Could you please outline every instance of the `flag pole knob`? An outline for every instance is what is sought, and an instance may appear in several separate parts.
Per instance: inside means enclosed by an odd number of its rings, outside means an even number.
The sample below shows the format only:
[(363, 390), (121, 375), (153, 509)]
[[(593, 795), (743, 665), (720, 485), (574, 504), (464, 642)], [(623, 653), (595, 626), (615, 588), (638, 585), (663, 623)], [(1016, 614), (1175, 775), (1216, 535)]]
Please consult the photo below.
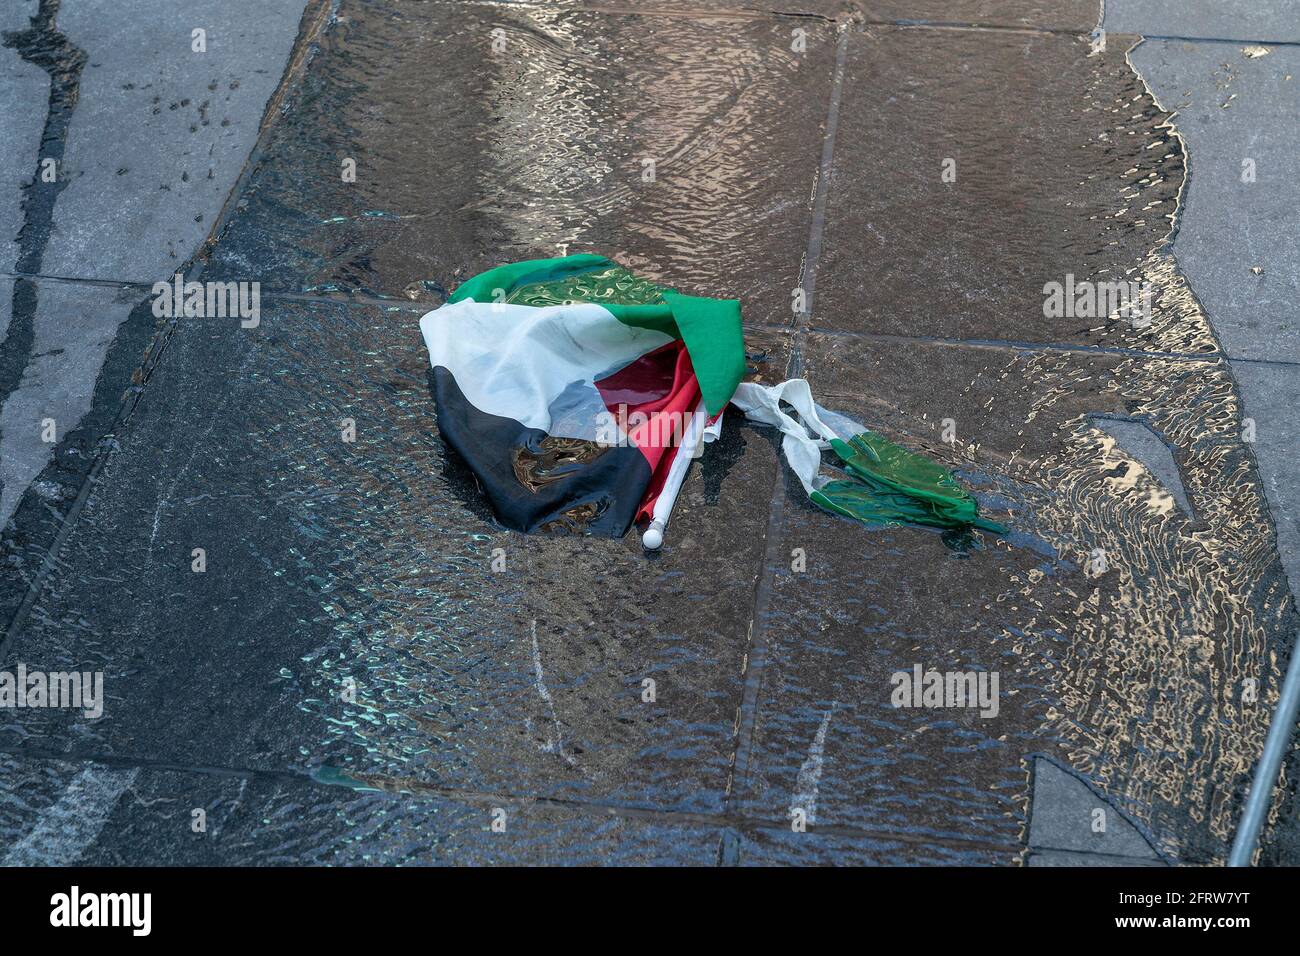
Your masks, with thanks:
[(641, 542), (646, 550), (658, 550), (662, 546), (665, 523), (661, 520), (654, 520), (647, 529), (642, 536)]

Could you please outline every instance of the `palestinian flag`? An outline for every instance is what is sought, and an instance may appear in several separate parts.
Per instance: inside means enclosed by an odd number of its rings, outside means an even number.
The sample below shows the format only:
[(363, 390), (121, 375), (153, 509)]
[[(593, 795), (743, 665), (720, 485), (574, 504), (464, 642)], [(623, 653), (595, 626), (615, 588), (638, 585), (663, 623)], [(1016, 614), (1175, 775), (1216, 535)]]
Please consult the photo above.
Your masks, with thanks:
[[(687, 296), (649, 282), (596, 254), (502, 265), (465, 281), (443, 306), (423, 316), (419, 324), (430, 355), (439, 428), (447, 444), (469, 464), (502, 524), (521, 531), (564, 529), (620, 537), (636, 520), (666, 517), (685, 470), (671, 469), (689, 420), (705, 421), (703, 440), (718, 437), (723, 409), (731, 402), (752, 421), (780, 429), (784, 457), (813, 503), (828, 511), (870, 525), (912, 524), (948, 529), (1006, 530), (979, 516), (975, 500), (946, 469), (871, 432), (857, 422), (814, 403), (808, 382), (797, 378), (774, 386), (740, 382), (745, 366), (739, 302)], [(654, 506), (670, 481), (658, 514)]]
[(477, 275), (460, 286), (445, 305), (423, 316), (420, 325), (431, 359), (439, 428), (445, 441), (469, 464), (503, 525), (521, 531), (569, 529), (620, 537), (637, 518), (649, 515), (677, 451), (678, 441), (691, 415), (706, 415), (716, 436), (721, 416), (745, 369), (739, 302), (687, 296), (641, 279), (601, 255), (574, 255), (505, 265)]

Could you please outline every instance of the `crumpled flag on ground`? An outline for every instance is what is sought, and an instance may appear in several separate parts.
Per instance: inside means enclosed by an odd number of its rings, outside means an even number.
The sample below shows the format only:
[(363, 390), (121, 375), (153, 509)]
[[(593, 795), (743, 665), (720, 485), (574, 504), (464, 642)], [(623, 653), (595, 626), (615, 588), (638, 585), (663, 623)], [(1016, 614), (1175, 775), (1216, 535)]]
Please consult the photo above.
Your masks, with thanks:
[[(740, 382), (746, 368), (739, 301), (687, 296), (639, 278), (601, 255), (577, 255), (503, 265), (466, 280), (443, 306), (424, 315), (419, 324), (430, 355), (439, 428), (447, 444), (468, 463), (502, 524), (520, 531), (565, 529), (619, 537), (636, 521), (648, 518), (663, 487), (689, 415), (706, 416), (705, 442), (718, 437), (724, 407), (733, 403), (752, 420), (781, 428), (785, 456), (813, 502), (830, 511), (867, 523), (907, 523), (949, 528), (1003, 529), (979, 517), (975, 502), (944, 469), (813, 403), (807, 382), (797, 379), (772, 387)], [(844, 477), (832, 480), (821, 475), (822, 452), (830, 450), (840, 458)]]
[[(855, 421), (815, 404), (807, 381), (794, 379), (769, 387), (747, 382), (739, 385), (732, 401), (752, 420), (778, 427), (783, 433), (783, 453), (811, 500), (826, 510), (870, 524), (914, 524), (949, 529), (974, 527), (1000, 534), (1006, 529), (979, 516), (976, 502), (943, 467), (925, 457), (909, 451), (872, 432)], [(848, 477), (832, 481), (821, 474), (822, 451), (834, 451)]]

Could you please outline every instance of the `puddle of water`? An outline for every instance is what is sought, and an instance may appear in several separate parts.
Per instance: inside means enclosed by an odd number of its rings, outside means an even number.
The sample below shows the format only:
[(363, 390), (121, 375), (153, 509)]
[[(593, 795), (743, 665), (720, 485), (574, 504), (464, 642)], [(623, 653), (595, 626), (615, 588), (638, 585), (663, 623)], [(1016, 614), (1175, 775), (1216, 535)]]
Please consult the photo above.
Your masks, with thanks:
[[(708, 812), (722, 807), (777, 458), (767, 434), (732, 424), (687, 485), (666, 553), (648, 560), (633, 541), (520, 538), (495, 528), (472, 482), (436, 439), (423, 352), (411, 313), (284, 305), (252, 334), (185, 325), (37, 612), (23, 649), (104, 662), (125, 700), (152, 701), (78, 734), (112, 752), (213, 747), (212, 763), (322, 766), (329, 782), (406, 782), (619, 799)], [(832, 358), (852, 352), (822, 343), (808, 364), (868, 425), (957, 469), (1014, 527), (1009, 541), (950, 549), (921, 530), (851, 531), (792, 499), (786, 506), (790, 545), (825, 549), (806, 575), (779, 578), (748, 811), (781, 820), (828, 707), (838, 701), (817, 778), (817, 820), (916, 829), (1013, 848), (1029, 793), (1024, 753), (1051, 749), (1101, 786), (1176, 856), (1213, 859), (1220, 853), (1271, 702), (1241, 706), (1242, 681), (1274, 675), (1279, 642), (1292, 624), (1257, 478), (1237, 437), (1238, 398), (1223, 365), (1209, 361), (962, 348), (945, 359), (932, 344), (901, 346), (874, 367), (870, 342), (832, 379)], [(803, 247), (829, 72), (827, 34), (806, 61), (788, 55), (788, 25), (745, 21), (719, 45), (713, 26), (559, 11), (344, 4), (348, 25), (328, 40), (214, 259), (214, 271), (254, 269), (300, 282), (399, 295), (413, 283), (442, 284), (566, 240), (610, 253), (649, 277), (712, 294), (742, 296), (751, 322), (786, 317)], [(1042, 272), (1071, 259), (1114, 270), (1094, 250), (1119, 242), (1122, 264), (1158, 287), (1150, 329), (1117, 324), (1080, 342), (1202, 353), (1214, 345), (1206, 320), (1163, 249), (1140, 249), (1164, 211), (1140, 227), (1118, 217), (1125, 204), (1174, 194), (1183, 158), (1138, 88), (1100, 67), (1076, 107), (1084, 125), (1053, 128), (1053, 137), (1115, 135), (1099, 147), (1105, 209)], [(993, 661), (1017, 679), (999, 727), (871, 709), (895, 664)], [(193, 739), (149, 736), (203, 707), (162, 692), (193, 675), (208, 629), (228, 640), (202, 664), (233, 671), (300, 720), (250, 759), (243, 713), (225, 707), (226, 685), (193, 689), (227, 727), (193, 729)], [(1086, 417), (1099, 412), (1145, 418), (1177, 447), (1197, 527), (1138, 481), (1116, 477), (1114, 453)], [(162, 558), (196, 541), (221, 540), (236, 571), (195, 580), (186, 563)], [(123, 497), (113, 483), (130, 471), (188, 475), (178, 495)], [(249, 580), (268, 590), (258, 630), (225, 634)], [(783, 366), (784, 339), (769, 333), (749, 340), (761, 375)], [(907, 68), (951, 83), (941, 41)], [(60, 739), (53, 717), (27, 714), (13, 733)], [(921, 851), (893, 846), (891, 859), (964, 859), (962, 847)], [(964, 442), (944, 444), (931, 426), (958, 407)], [(882, 283), (879, 308), (896, 315), (917, 296)], [(149, 641), (179, 621), (193, 622), (194, 643)], [(340, 150), (360, 158), (357, 183), (334, 180)], [(1037, 61), (1006, 45), (1008, 83)], [(495, 28), (520, 56), (490, 59)], [(636, 187), (646, 158), (656, 159), (654, 188)], [(830, 319), (862, 321), (852, 300)], [(1096, 548), (1108, 558), (1104, 573), (1087, 568)], [(343, 419), (356, 423), (356, 442), (339, 438)], [(1016, 169), (1043, 160), (1029, 148)], [(978, 269), (997, 251), (972, 251)]]
[[(1240, 434), (1240, 399), (1225, 362), (1191, 357), (1217, 353), (1214, 332), (1167, 248), (1187, 164), (1179, 136), (1124, 60), (1122, 45), (1094, 58), (1078, 37), (920, 36), (876, 28), (850, 50), (850, 77), (837, 147), (817, 327), (880, 332), (869, 342), (824, 333), (808, 337), (806, 368), (823, 402), (952, 467), (1013, 535), (981, 549), (949, 549), (917, 532), (854, 537), (820, 518), (787, 509), (785, 545), (808, 550), (808, 574), (779, 575), (767, 630), (774, 637), (751, 806), (781, 802), (796, 790), (799, 759), (782, 740), (807, 738), (829, 699), (862, 701), (842, 715), (847, 745), (828, 745), (818, 817), (869, 827), (883, 821), (943, 837), (1003, 840), (1028, 807), (1027, 752), (1049, 752), (1085, 775), (1138, 822), (1166, 854), (1185, 860), (1222, 860), (1267, 723), (1277, 678), (1277, 656), (1295, 625), (1259, 480)], [(887, 709), (889, 674), (914, 664), (1001, 669), (1008, 694), (998, 720)], [(1044, 321), (1042, 284), (1066, 274), (1151, 284), (1150, 323), (1103, 317)], [(1196, 521), (1088, 420), (1098, 414), (1146, 421), (1173, 445)], [(1072, 351), (939, 345), (929, 337), (1070, 343)], [(965, 172), (947, 192), (938, 182), (939, 159), (952, 148)], [(940, 63), (965, 62), (976, 79), (954, 85)], [(876, 178), (895, 183), (895, 198), (879, 196)], [(949, 444), (939, 436), (950, 421), (961, 438)], [(1262, 690), (1252, 704), (1249, 680)]]

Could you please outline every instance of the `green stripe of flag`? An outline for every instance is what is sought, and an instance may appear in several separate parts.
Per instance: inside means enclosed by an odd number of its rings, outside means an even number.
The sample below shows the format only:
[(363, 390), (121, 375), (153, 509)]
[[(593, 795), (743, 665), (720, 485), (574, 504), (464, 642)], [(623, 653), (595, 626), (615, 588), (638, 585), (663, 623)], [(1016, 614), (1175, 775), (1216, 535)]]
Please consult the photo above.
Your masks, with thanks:
[[(708, 413), (715, 416), (728, 404), (746, 370), (740, 302), (683, 295), (639, 280), (604, 256), (580, 254), (565, 257), (525, 261), (497, 267), (466, 280), (449, 299), (449, 303), (467, 300), (484, 303), (509, 301), (527, 304), (573, 301), (590, 302), (606, 309), (624, 324), (658, 331), (683, 341), (690, 356)], [(595, 277), (593, 282), (582, 281), (586, 276), (604, 270), (609, 274)]]

